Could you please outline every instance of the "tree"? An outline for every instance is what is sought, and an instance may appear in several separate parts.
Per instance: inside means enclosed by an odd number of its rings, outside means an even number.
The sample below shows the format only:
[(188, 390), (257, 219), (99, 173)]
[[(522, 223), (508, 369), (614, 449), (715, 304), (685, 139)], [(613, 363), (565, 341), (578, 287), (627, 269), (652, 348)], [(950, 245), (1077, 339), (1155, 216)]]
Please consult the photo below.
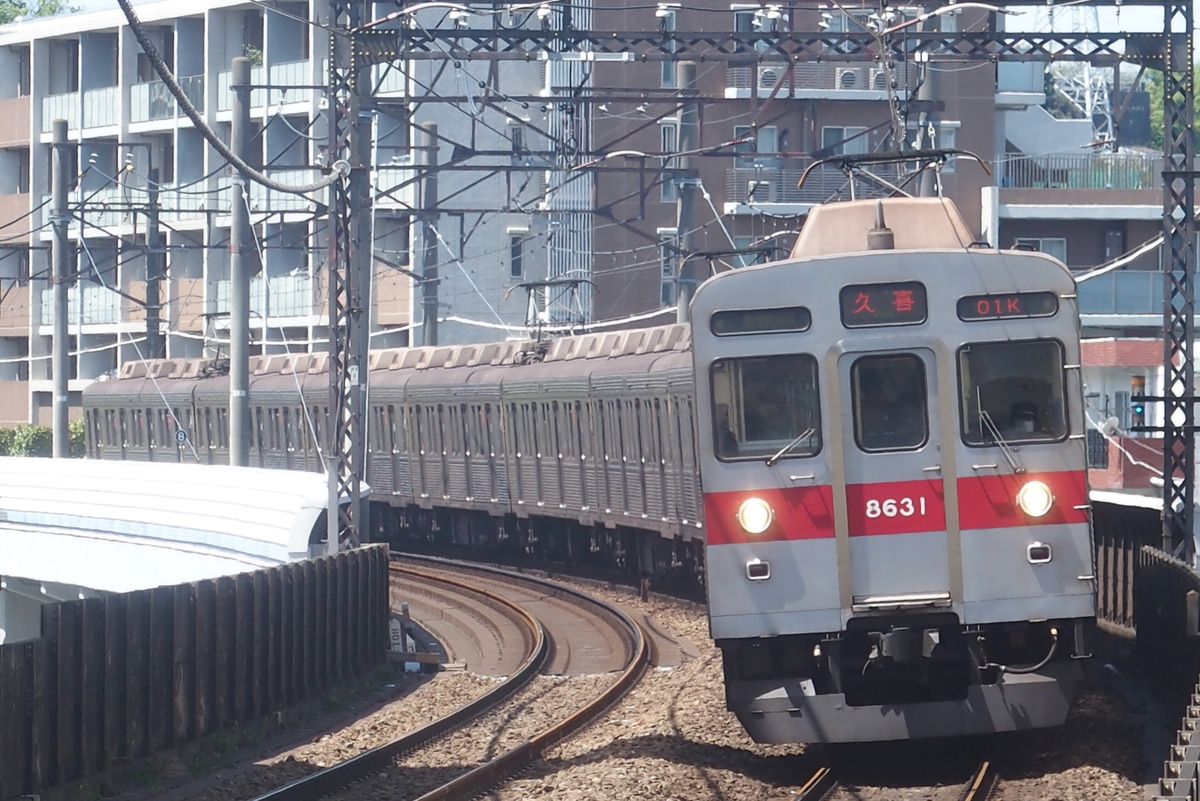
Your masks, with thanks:
[(64, 13), (69, 13), (79, 10), (64, 0), (0, 0), (0, 25), (11, 23), (19, 17), (42, 16), (52, 16)]

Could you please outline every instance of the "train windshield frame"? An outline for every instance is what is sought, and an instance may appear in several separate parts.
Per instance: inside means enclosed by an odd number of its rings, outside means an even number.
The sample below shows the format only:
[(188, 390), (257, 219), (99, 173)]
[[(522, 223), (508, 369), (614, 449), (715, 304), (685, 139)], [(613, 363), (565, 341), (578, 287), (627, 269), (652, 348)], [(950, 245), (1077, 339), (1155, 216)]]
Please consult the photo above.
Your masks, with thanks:
[(1039, 340), (974, 342), (963, 345), (958, 352), (960, 407), (960, 433), (964, 444), (973, 447), (992, 447), (1001, 439), (1005, 443), (1041, 443), (1062, 442), (1069, 434), (1066, 388), (1064, 346), (1056, 338)]
[(777, 458), (803, 458), (817, 455), (822, 447), (818, 361), (811, 354), (781, 354), (763, 356), (722, 358), (712, 363), (710, 370), (714, 453), (720, 461)]
[(858, 447), (865, 452), (879, 452), (921, 450), (929, 440), (928, 389), (925, 363), (918, 355), (911, 353), (880, 353), (860, 357), (851, 365), (850, 372), (855, 441)]

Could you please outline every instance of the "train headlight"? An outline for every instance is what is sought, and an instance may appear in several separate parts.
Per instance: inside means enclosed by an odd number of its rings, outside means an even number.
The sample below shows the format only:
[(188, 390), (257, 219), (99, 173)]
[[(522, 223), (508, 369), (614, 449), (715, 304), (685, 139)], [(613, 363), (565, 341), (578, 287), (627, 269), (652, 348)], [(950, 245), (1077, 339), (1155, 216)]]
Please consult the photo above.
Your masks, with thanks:
[(1044, 516), (1051, 510), (1054, 501), (1054, 497), (1049, 487), (1041, 481), (1030, 481), (1023, 486), (1017, 494), (1016, 501), (1019, 507), (1028, 515), (1035, 518)]
[(740, 525), (748, 534), (755, 535), (761, 534), (769, 528), (774, 519), (774, 511), (766, 501), (758, 498), (749, 498), (740, 505), (736, 517)]

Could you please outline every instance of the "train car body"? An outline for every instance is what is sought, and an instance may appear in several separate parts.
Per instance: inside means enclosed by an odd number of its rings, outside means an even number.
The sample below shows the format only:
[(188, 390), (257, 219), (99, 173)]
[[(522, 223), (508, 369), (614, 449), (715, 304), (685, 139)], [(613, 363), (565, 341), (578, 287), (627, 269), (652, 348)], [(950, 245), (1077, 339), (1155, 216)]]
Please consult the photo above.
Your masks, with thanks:
[[(699, 287), (693, 302), (693, 348), (705, 513), (707, 586), (712, 635), (722, 649), (728, 704), (755, 739), (766, 742), (887, 740), (1001, 731), (1062, 724), (1081, 673), (1085, 626), (1094, 620), (1093, 560), (1086, 477), (1078, 323), (1074, 282), (1063, 265), (1041, 254), (977, 249), (953, 206), (939, 198), (829, 205), (813, 210), (790, 260), (721, 274)], [(896, 247), (868, 251), (868, 232), (884, 233), (874, 216), (885, 209)]]
[[(366, 422), (372, 537), (404, 545), (433, 540), (477, 553), (507, 550), (661, 579), (694, 576), (706, 584), (713, 637), (722, 649), (728, 704), (755, 739), (774, 742), (883, 740), (1061, 724), (1079, 675), (1083, 626), (1093, 615), (1077, 316), (1072, 278), (1060, 264), (1039, 254), (977, 250), (953, 207), (942, 201), (883, 201), (899, 248), (865, 252), (875, 206), (843, 203), (841, 223), (815, 209), (790, 260), (719, 275), (698, 288), (692, 308), (694, 323), (549, 340), (372, 351)], [(83, 392), (90, 452), (96, 458), (228, 463), (228, 373), (210, 359), (125, 364), (118, 379), (93, 383)], [(329, 430), (328, 357), (324, 354), (274, 354), (250, 360), (250, 465), (321, 471)]]

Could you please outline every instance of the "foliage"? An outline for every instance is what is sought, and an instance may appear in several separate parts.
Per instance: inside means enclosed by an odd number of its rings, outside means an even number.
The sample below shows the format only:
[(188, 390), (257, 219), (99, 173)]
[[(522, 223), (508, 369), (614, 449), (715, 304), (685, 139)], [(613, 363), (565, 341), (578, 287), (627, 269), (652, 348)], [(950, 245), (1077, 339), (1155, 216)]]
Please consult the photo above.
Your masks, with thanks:
[(74, 458), (81, 458), (85, 456), (87, 452), (85, 426), (82, 418), (70, 420), (68, 429), (69, 433), (70, 456)]
[[(53, 453), (53, 429), (46, 426), (22, 425), (15, 428), (0, 428), (0, 456), (22, 456), (51, 457)], [(70, 448), (70, 456), (74, 458), (84, 458), (87, 452), (85, 427), (83, 419), (69, 421), (68, 440)]]
[(77, 7), (72, 6), (65, 0), (0, 0), (0, 25), (10, 23), (19, 17), (35, 17), (53, 16), (64, 13), (71, 13), (78, 11)]
[(13, 433), (13, 437), (10, 454), (14, 456), (29, 456), (50, 457), (53, 453), (53, 433), (51, 427), (34, 425), (23, 425), (17, 427)]
[(260, 47), (252, 44), (246, 44), (243, 49), (245, 57), (249, 59), (253, 66), (262, 66), (263, 62), (263, 53)]

